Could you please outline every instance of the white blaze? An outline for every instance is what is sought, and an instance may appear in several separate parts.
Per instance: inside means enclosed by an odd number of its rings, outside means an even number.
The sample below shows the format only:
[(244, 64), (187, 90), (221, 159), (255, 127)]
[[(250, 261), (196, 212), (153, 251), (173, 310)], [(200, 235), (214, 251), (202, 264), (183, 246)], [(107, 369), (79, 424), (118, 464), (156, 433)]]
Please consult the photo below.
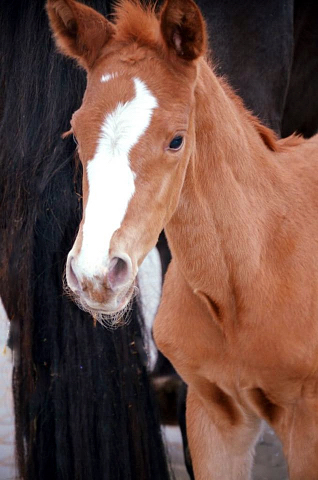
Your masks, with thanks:
[(101, 127), (99, 142), (94, 156), (87, 166), (88, 190), (88, 199), (85, 212), (85, 219), (83, 227), (83, 240), (81, 250), (76, 263), (76, 272), (89, 277), (102, 273), (107, 265), (110, 241), (114, 232), (119, 228), (124, 218), (129, 202), (135, 191), (135, 175), (130, 167), (129, 152), (145, 132), (151, 121), (153, 109), (158, 105), (156, 99), (140, 79), (134, 78), (135, 97), (124, 104), (119, 103), (113, 112), (107, 115)]

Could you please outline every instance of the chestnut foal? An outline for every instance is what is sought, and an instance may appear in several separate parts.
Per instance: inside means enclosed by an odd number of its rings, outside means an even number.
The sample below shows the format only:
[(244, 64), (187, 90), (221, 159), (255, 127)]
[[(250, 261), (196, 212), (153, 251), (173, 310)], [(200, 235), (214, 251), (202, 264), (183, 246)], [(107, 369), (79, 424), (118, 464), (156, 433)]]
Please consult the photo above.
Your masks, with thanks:
[(118, 6), (114, 24), (95, 11), (72, 0), (49, 0), (47, 8), (57, 44), (63, 53), (75, 58), (87, 71), (87, 87), (81, 108), (74, 114), (71, 122), (83, 168), (83, 219), (76, 239), (67, 261), (67, 282), (81, 306), (96, 315), (114, 314), (125, 308), (131, 296), (139, 265), (157, 241), (160, 231), (165, 228), (173, 258), (167, 274), (154, 330), (156, 342), (189, 386), (187, 405), (188, 435), (196, 480), (247, 480), (250, 476), (254, 446), (259, 434), (261, 418), (270, 423), (282, 440), (292, 480), (318, 480), (318, 137), (305, 141), (295, 137), (280, 141), (244, 108), (243, 104), (222, 79), (216, 77), (205, 58), (206, 42), (205, 24), (193, 0), (166, 0), (159, 14), (126, 0)]

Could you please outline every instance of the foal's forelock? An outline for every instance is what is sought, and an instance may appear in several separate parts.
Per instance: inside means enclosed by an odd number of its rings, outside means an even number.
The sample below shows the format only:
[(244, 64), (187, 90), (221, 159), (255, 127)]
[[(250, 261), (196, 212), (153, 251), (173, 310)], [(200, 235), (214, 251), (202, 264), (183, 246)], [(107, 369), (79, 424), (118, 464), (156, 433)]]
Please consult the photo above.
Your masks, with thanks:
[[(135, 146), (150, 124), (153, 112), (158, 103), (143, 81), (134, 77), (135, 97), (126, 103), (118, 103), (116, 107), (112, 112), (107, 114), (100, 128), (100, 135), (94, 156), (88, 163), (86, 169), (88, 189), (88, 194), (82, 231), (82, 237), (81, 248), (75, 263), (76, 273), (81, 277), (92, 279), (97, 275), (104, 275), (109, 263), (109, 249), (112, 237), (115, 231), (119, 229), (124, 218), (130, 201), (135, 191), (135, 174), (131, 168), (129, 156), (131, 149)], [(117, 74), (105, 74), (101, 81), (106, 82), (115, 77)]]

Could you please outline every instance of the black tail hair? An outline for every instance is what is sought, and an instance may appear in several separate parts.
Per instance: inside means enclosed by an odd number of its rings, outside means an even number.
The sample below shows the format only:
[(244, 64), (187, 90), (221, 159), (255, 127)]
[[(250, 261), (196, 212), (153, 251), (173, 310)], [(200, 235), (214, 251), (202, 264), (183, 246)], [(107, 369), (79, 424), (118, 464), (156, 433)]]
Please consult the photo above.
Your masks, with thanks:
[[(70, 61), (57, 54), (50, 33), (43, 0), (11, 0), (0, 5), (0, 191), (0, 292), (11, 322), (11, 334), (14, 351), (14, 365), (13, 384), (16, 426), (16, 445), (19, 473), (24, 480), (166, 480), (169, 475), (158, 421), (142, 356), (142, 340), (136, 302), (133, 309), (131, 325), (112, 331), (106, 330), (98, 324), (94, 327), (92, 319), (73, 304), (63, 294), (62, 279), (66, 256), (72, 245), (81, 216), (81, 176), (74, 168), (74, 146), (72, 138), (61, 139), (62, 132), (68, 130), (71, 114), (80, 104), (85, 85), (85, 74)], [(88, 4), (106, 15), (111, 7), (106, 0), (91, 0)]]

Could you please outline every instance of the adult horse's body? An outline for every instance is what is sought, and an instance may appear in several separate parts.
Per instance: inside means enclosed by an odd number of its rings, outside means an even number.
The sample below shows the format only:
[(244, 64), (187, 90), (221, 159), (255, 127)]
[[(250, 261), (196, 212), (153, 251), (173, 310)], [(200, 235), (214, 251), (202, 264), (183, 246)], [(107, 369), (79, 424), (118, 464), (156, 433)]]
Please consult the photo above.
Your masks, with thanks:
[(318, 36), (317, 29), (318, 5), (315, 0), (289, 0), (283, 3), (272, 0), (262, 3), (256, 0), (199, 0), (198, 4), (205, 16), (209, 33), (209, 41), (217, 75), (226, 75), (227, 80), (243, 99), (246, 106), (251, 110), (268, 126), (275, 130), (279, 136), (285, 137), (296, 131), (308, 137), (318, 131), (318, 97), (316, 90), (318, 79)]
[[(73, 1), (51, 0), (47, 7), (60, 50), (77, 59), (88, 72), (88, 83), (83, 103), (72, 119), (72, 127), (79, 143), (79, 153), (84, 169), (83, 197), (85, 212), (77, 238), (68, 257), (67, 281), (78, 301), (93, 313), (112, 314), (125, 307), (129, 301), (138, 267), (165, 227), (173, 257), (165, 281), (163, 296), (155, 324), (156, 341), (189, 385), (187, 404), (188, 432), (196, 479), (245, 479), (249, 476), (253, 450), (263, 417), (273, 426), (282, 440), (292, 480), (315, 480), (318, 472), (318, 364), (318, 310), (317, 297), (318, 255), (317, 234), (318, 230), (317, 173), (318, 137), (305, 141), (294, 137), (280, 142), (249, 113), (223, 80), (217, 78), (203, 57), (206, 45), (205, 27), (200, 12), (192, 1), (166, 0), (159, 18), (137, 5), (125, 2), (117, 9), (117, 21), (114, 25), (98, 14)], [(100, 221), (107, 211), (107, 229)], [(104, 242), (95, 241), (98, 232)]]
[[(69, 116), (79, 106), (85, 87), (85, 75), (69, 61), (58, 55), (50, 33), (43, 0), (28, 2), (15, 0), (0, 3), (0, 144), (0, 204), (0, 225), (1, 231), (0, 254), (0, 293), (11, 321), (11, 343), (14, 353), (13, 385), (15, 409), (17, 458), (20, 478), (32, 480), (118, 480), (161, 479), (169, 476), (160, 435), (160, 427), (155, 414), (142, 352), (142, 337), (134, 304), (130, 327), (113, 332), (92, 323), (90, 317), (75, 306), (63, 293), (62, 277), (67, 254), (72, 244), (81, 216), (81, 174), (73, 168), (75, 144), (71, 138), (62, 140), (61, 134), (69, 128)], [(109, 10), (109, 1), (93, 0), (90, 4), (107, 14)]]

